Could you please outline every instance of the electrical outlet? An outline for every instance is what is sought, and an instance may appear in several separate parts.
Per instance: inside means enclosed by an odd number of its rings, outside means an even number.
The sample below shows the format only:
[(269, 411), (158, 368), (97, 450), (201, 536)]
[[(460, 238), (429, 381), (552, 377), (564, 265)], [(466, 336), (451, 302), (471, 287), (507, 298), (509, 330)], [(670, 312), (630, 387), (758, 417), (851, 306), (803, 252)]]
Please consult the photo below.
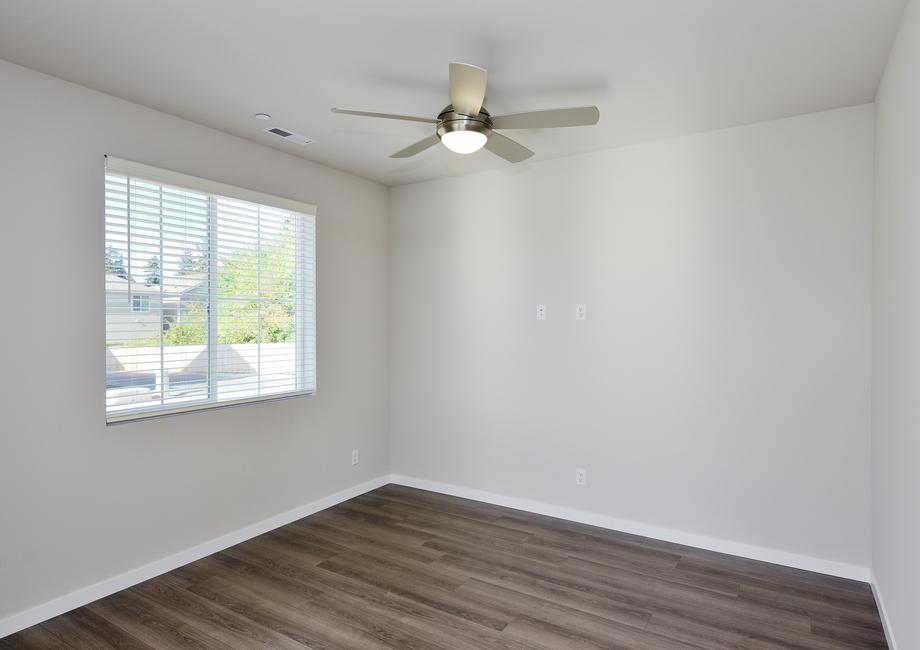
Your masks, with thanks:
[(586, 320), (586, 304), (575, 304), (575, 320)]
[(352, 465), (355, 465), (359, 463), (359, 449), (358, 451), (357, 449), (352, 451)]
[(546, 305), (537, 305), (537, 320), (546, 320)]
[(586, 485), (586, 470), (582, 469), (576, 469), (576, 485)]

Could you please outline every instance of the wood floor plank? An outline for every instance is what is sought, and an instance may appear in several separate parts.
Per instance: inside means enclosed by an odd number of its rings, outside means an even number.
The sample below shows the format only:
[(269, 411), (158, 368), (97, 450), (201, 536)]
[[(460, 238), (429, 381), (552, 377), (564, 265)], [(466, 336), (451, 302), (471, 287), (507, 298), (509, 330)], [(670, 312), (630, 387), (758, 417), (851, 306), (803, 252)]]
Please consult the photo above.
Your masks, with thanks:
[(225, 550), (240, 551), (253, 557), (269, 557), (280, 554), (285, 555), (295, 555), (303, 562), (315, 565), (335, 555), (331, 550), (324, 548), (322, 552), (311, 546), (300, 543), (288, 528), (280, 532), (276, 531), (251, 540), (245, 545), (238, 545)]
[(323, 513), (360, 520), (361, 517), (368, 517), (373, 521), (379, 523), (385, 523), (386, 520), (397, 521), (404, 519), (404, 517), (401, 513), (392, 511), (386, 506), (394, 504), (392, 501), (382, 506), (370, 506), (350, 500), (328, 509)]
[(557, 650), (561, 648), (576, 650), (708, 650), (707, 648), (646, 632), (642, 634), (630, 634), (625, 637), (610, 638), (606, 637), (600, 638), (594, 635), (556, 626), (545, 622), (530, 620), (516, 620), (506, 629), (505, 633), (536, 648), (547, 650)]
[[(316, 565), (316, 557), (299, 555), (296, 551), (283, 547), (246, 547), (236, 546), (223, 550), (227, 556), (256, 565), (264, 569), (276, 572), (290, 579), (300, 579), (299, 575), (302, 567), (312, 567)], [(212, 570), (211, 575), (216, 575)]]
[(468, 534), (484, 538), (495, 538), (511, 542), (525, 542), (531, 537), (532, 533), (498, 525), (492, 522), (473, 519), (446, 514), (433, 513), (429, 510), (400, 503), (395, 503), (389, 506), (383, 506), (379, 510), (398, 512), (403, 515), (402, 519), (396, 524), (401, 528), (411, 527), (410, 524), (418, 525), (424, 524), (437, 528), (459, 529)]
[(770, 578), (800, 582), (811, 585), (821, 585), (862, 595), (871, 599), (871, 588), (868, 584), (845, 578), (816, 573), (797, 568), (784, 566), (687, 546), (665, 541), (648, 538), (643, 542), (642, 547), (671, 552), (681, 556), (684, 563), (706, 570), (706, 568), (730, 570), (738, 574), (764, 579)]
[(70, 650), (70, 646), (67, 646), (64, 642), (41, 625), (36, 625), (7, 636), (0, 639), (0, 650)]
[[(645, 537), (613, 530), (603, 529), (578, 522), (568, 521), (544, 515), (514, 510), (494, 521), (494, 525), (506, 527), (534, 534), (551, 531), (558, 535), (564, 535), (576, 538), (585, 535), (592, 537), (604, 539), (610, 542), (632, 546), (641, 546), (646, 541)], [(482, 510), (491, 511), (499, 506), (482, 506)], [(511, 509), (502, 508), (496, 512), (505, 512)]]
[[(590, 532), (575, 530), (571, 530), (567, 528), (544, 525), (539, 527), (527, 525), (528, 531), (520, 531), (530, 533), (533, 539), (544, 539), (574, 546), (582, 551), (593, 550), (603, 554), (607, 551), (640, 554), (644, 554), (650, 557), (659, 557), (670, 562), (671, 559), (682, 557), (677, 554), (665, 551), (646, 548), (642, 548), (642, 544), (631, 540), (624, 540), (617, 536), (605, 535), (605, 531), (597, 530)], [(497, 520), (493, 525), (502, 527), (506, 520)]]
[[(375, 603), (385, 602), (388, 607), (403, 620), (410, 616), (420, 616), (420, 612), (427, 612), (429, 617), (435, 612), (451, 618), (458, 623), (462, 621), (468, 623), (471, 629), (501, 631), (510, 621), (510, 617), (483, 604), (452, 592), (419, 585), (410, 590), (402, 590), (398, 592), (385, 591), (386, 597), (382, 599), (379, 594), (375, 597), (361, 596)], [(330, 589), (328, 593), (335, 593), (337, 589)]]
[(440, 577), (432, 577), (431, 573), (422, 574), (418, 573), (412, 574), (398, 568), (388, 567), (381, 562), (363, 557), (356, 555), (338, 557), (320, 564), (318, 568), (343, 576), (352, 578), (377, 588), (397, 594), (414, 594), (419, 593), (427, 588), (436, 588), (448, 593), (460, 586), (461, 582), (447, 580)]
[(347, 611), (336, 610), (320, 599), (313, 599), (304, 610), (290, 610), (273, 601), (261, 601), (235, 583), (217, 577), (209, 584), (201, 583), (189, 589), (213, 602), (249, 618), (310, 648), (321, 650), (382, 650), (386, 648), (423, 648), (421, 642), (400, 631), (395, 619), (373, 613), (366, 607), (354, 607)]
[(408, 487), (389, 485), (305, 518), (0, 640), (0, 650), (269, 650), (559, 650), (880, 650), (887, 646), (872, 591), (863, 583), (736, 557)]
[(358, 523), (338, 519), (326, 521), (314, 521), (308, 526), (299, 527), (291, 532), (297, 535), (311, 536), (327, 546), (331, 543), (335, 550), (343, 546), (356, 550), (360, 548), (364, 553), (373, 547), (377, 552), (405, 558), (424, 564), (428, 564), (441, 555), (436, 551), (423, 547), (424, 543), (433, 538), (433, 535), (401, 527), (397, 525), (381, 525), (373, 523)]
[(442, 597), (452, 600), (455, 604), (465, 608), (469, 606), (469, 600), (451, 593), (439, 592), (437, 601), (426, 601), (417, 594), (412, 597), (399, 597), (386, 603), (374, 602), (335, 590), (329, 590), (314, 602), (319, 606), (326, 605), (334, 612), (365, 611), (374, 611), (381, 625), (394, 626), (394, 614), (396, 626), (424, 647), (452, 649), (456, 647), (456, 635), (443, 639), (433, 632), (446, 626), (456, 632), (476, 638), (477, 643), (470, 647), (483, 648), (495, 645), (484, 641), (489, 639), (496, 640), (500, 631), (508, 622), (496, 620), (497, 614), (484, 604), (477, 603), (481, 615), (474, 617), (458, 615), (457, 607), (444, 607)]
[[(207, 635), (221, 647), (248, 647), (255, 644), (262, 645), (272, 642), (278, 643), (277, 637), (267, 628), (259, 626), (257, 621), (248, 620), (237, 613), (223, 608), (193, 592), (192, 588), (200, 588), (214, 580), (225, 580), (219, 576), (214, 576), (208, 580), (198, 583), (185, 590), (178, 584), (172, 584), (167, 580), (157, 583), (143, 583), (123, 592), (127, 597), (144, 604), (148, 607), (167, 611), (184, 625)], [(291, 647), (282, 643), (279, 647)]]
[[(645, 628), (652, 612), (639, 608), (631, 607), (607, 597), (600, 596), (531, 577), (502, 572), (497, 575), (491, 572), (477, 571), (467, 564), (466, 566), (471, 580), (487, 583), (552, 603), (604, 618), (610, 621), (638, 628)], [(465, 585), (457, 591), (464, 589)]]
[(432, 537), (428, 534), (403, 528), (399, 525), (406, 517), (390, 520), (357, 521), (351, 518), (335, 517), (331, 518), (312, 517), (297, 521), (298, 526), (309, 532), (316, 528), (333, 527), (366, 538), (389, 540), (393, 543), (407, 546), (420, 545)]
[(532, 535), (526, 543), (528, 547), (550, 549), (570, 557), (576, 557), (602, 564), (608, 559), (613, 566), (625, 564), (640, 567), (676, 568), (681, 558), (674, 554), (631, 546), (607, 543), (585, 536), (573, 538), (549, 532)]
[(376, 507), (390, 502), (377, 496), (375, 492), (368, 492), (351, 499), (352, 502), (367, 506)]
[(334, 557), (316, 566), (345, 575), (362, 575), (372, 584), (389, 584), (394, 589), (406, 589), (413, 584), (432, 586), (451, 591), (457, 588), (462, 583), (426, 570), (424, 565), (413, 566), (400, 559), (344, 549)]
[(474, 579), (457, 589), (457, 593), (505, 613), (515, 620), (527, 620), (535, 622), (543, 622), (583, 634), (592, 635), (598, 638), (615, 638), (623, 628), (628, 627), (634, 631), (640, 631), (644, 629), (647, 622), (637, 618), (626, 619), (633, 625), (623, 625), (608, 618), (589, 613), (536, 596), (483, 581)]
[(480, 540), (468, 540), (461, 534), (457, 533), (449, 537), (441, 536), (436, 537), (424, 543), (424, 547), (453, 555), (485, 558), (491, 561), (502, 562), (506, 566), (516, 565), (522, 569), (528, 567), (534, 570), (557, 568), (569, 557), (565, 554), (554, 551), (546, 551), (542, 549), (524, 544), (506, 544), (494, 541), (484, 543)]
[[(856, 650), (853, 646), (813, 634), (810, 628), (806, 630), (801, 629), (801, 623), (790, 625), (786, 620), (771, 620), (768, 613), (751, 615), (745, 615), (717, 608), (711, 609), (707, 606), (669, 601), (669, 605), (651, 605), (650, 608), (655, 609), (647, 629), (665, 635), (669, 635), (663, 628), (682, 631), (674, 638), (682, 638), (690, 630), (690, 639), (707, 637), (706, 631), (715, 638), (727, 639), (732, 641), (743, 640), (741, 647), (775, 647), (793, 650)], [(620, 596), (632, 603), (634, 594), (624, 590)]]
[[(226, 555), (249, 563), (258, 565), (265, 569), (277, 572), (289, 579), (297, 581), (311, 588), (323, 591), (334, 589), (357, 595), (368, 594), (371, 587), (379, 591), (386, 592), (387, 588), (397, 588), (389, 581), (385, 580), (379, 585), (372, 585), (358, 576), (353, 576), (322, 568), (312, 562), (313, 558), (304, 558), (287, 548), (255, 553), (238, 547), (234, 547), (223, 551)], [(456, 588), (464, 578), (449, 576), (449, 586)], [(438, 575), (443, 572), (425, 569), (431, 575)]]
[(89, 610), (152, 647), (160, 649), (232, 650), (232, 647), (185, 623), (177, 617), (158, 607), (153, 606), (146, 602), (124, 592), (120, 592), (108, 598), (102, 599), (85, 607)]
[[(429, 508), (410, 503), (392, 501), (378, 509), (378, 510), (401, 516), (401, 521), (425, 522), (434, 525), (443, 525), (459, 527), (472, 533), (476, 533), (486, 536), (496, 537), (514, 542), (522, 542), (527, 540), (532, 533), (518, 530), (505, 526), (498, 526), (492, 519), (491, 515), (475, 518), (467, 517), (461, 517), (449, 512), (444, 513), (434, 512)], [(477, 508), (474, 511), (478, 514), (482, 513), (481, 509)]]
[(297, 608), (311, 598), (322, 593), (320, 590), (284, 576), (258, 565), (242, 560), (234, 551), (225, 551), (208, 557), (212, 563), (214, 573), (228, 578), (238, 583), (254, 594), (264, 599), (272, 599), (290, 607)]
[(739, 588), (739, 598), (762, 606), (800, 614), (825, 621), (838, 623), (849, 626), (875, 630), (881, 630), (881, 620), (877, 611), (849, 606), (811, 594), (787, 589), (773, 588), (766, 588), (757, 585), (743, 584)]
[(469, 528), (464, 525), (451, 525), (411, 518), (400, 524), (401, 527), (408, 528), (429, 533), (434, 536), (421, 545), (425, 548), (431, 550), (438, 550), (437, 543), (441, 541), (451, 541), (503, 551), (518, 555), (526, 556), (533, 560), (554, 566), (558, 566), (569, 556), (567, 552), (551, 546), (527, 545), (531, 536), (527, 535), (524, 539), (516, 540), (510, 540), (501, 535), (492, 535), (482, 531), (481, 528)]
[[(211, 585), (203, 583), (193, 586), (193, 590), (237, 611), (246, 613), (311, 647), (330, 648), (391, 648), (447, 650), (439, 648), (428, 640), (422, 640), (403, 628), (386, 609), (362, 599), (335, 592), (328, 592), (306, 603), (303, 611), (277, 610), (278, 603), (260, 601), (230, 582), (224, 582), (218, 577), (213, 580)], [(209, 586), (217, 587), (209, 592)]]
[(781, 628), (791, 630), (798, 635), (811, 634), (811, 618), (772, 609), (764, 609), (738, 599), (724, 596), (705, 591), (667, 583), (661, 583), (649, 580), (646, 584), (636, 584), (622, 587), (614, 598), (619, 601), (651, 611), (715, 625), (733, 625), (731, 629), (750, 630), (756, 632), (768, 628)]
[(112, 623), (83, 607), (72, 611), (45, 622), (41, 625), (75, 650), (153, 650), (150, 646), (123, 631)]
[[(442, 555), (439, 551), (424, 547), (421, 538), (408, 535), (405, 531), (398, 528), (385, 528), (371, 523), (356, 527), (352, 522), (333, 520), (327, 523), (317, 523), (306, 529), (311, 535), (356, 552), (371, 554), (382, 553), (391, 558), (399, 558), (421, 564), (429, 564)], [(359, 534), (354, 530), (360, 530), (364, 534)]]
[(842, 641), (867, 650), (887, 650), (887, 642), (882, 629), (872, 629), (861, 626), (853, 626), (840, 623), (840, 622), (817, 618), (812, 618), (812, 634), (838, 641)]
[[(502, 629), (509, 620), (495, 616), (494, 612), (479, 604), (457, 596), (452, 592), (423, 584), (401, 583), (397, 585), (387, 581), (372, 585), (361, 575), (350, 575), (346, 572), (339, 573), (307, 563), (299, 564), (296, 555), (285, 556), (275, 556), (264, 560), (263, 566), (279, 572), (292, 579), (299, 580), (324, 592), (337, 591), (390, 607), (396, 615), (402, 616), (422, 606), (445, 613), (459, 620), (467, 621), (475, 625), (493, 629)], [(430, 567), (425, 570), (432, 575), (446, 575), (458, 584), (467, 579), (464, 574), (459, 580), (456, 574), (451, 575), (439, 567)], [(236, 554), (237, 549), (228, 549), (225, 553)], [(251, 555), (247, 560), (256, 561)]]
[(675, 568), (635, 565), (612, 561), (607, 558), (602, 562), (590, 561), (577, 557), (570, 557), (563, 565), (564, 569), (580, 576), (608, 581), (611, 585), (641, 587), (651, 581), (660, 584), (670, 584), (676, 587), (686, 587), (734, 598), (739, 597), (740, 583), (717, 577), (685, 572)]
[(510, 577), (538, 582), (569, 589), (597, 598), (616, 600), (619, 594), (620, 588), (602, 580), (592, 579), (572, 575), (563, 569), (539, 565), (535, 566), (522, 563), (513, 563), (500, 558), (447, 553), (434, 564), (446, 564), (486, 581), (504, 580)]
[(482, 627), (471, 621), (453, 616), (449, 613), (423, 606), (420, 610), (409, 615), (399, 618), (399, 623), (419, 637), (437, 646), (455, 650), (459, 648), (475, 650), (533, 650), (530, 646), (521, 643), (500, 631)]
[(411, 505), (415, 505), (423, 509), (432, 511), (436, 514), (448, 514), (459, 517), (490, 523), (494, 522), (498, 517), (492, 513), (478, 508), (478, 502), (451, 496), (391, 484), (379, 489), (378, 493), (384, 498)]
[(313, 564), (317, 564), (336, 555), (340, 549), (330, 545), (327, 539), (319, 538), (303, 528), (300, 521), (290, 525), (267, 533), (257, 540), (257, 544), (264, 547), (268, 547), (277, 545), (290, 547), (298, 552), (303, 557), (308, 556), (314, 558)]
[(712, 650), (858, 650), (855, 646), (842, 642), (810, 635), (794, 635), (787, 633), (775, 633), (765, 636), (749, 630), (740, 630), (706, 624), (683, 618), (664, 615), (655, 613), (650, 619), (647, 631)]
[(751, 568), (745, 563), (734, 566), (735, 560), (713, 562), (694, 558), (682, 557), (678, 566), (684, 571), (739, 580), (744, 584), (760, 587), (782, 593), (798, 594), (808, 598), (812, 598), (870, 612), (878, 612), (872, 592), (867, 593), (857, 590), (830, 585), (822, 575), (804, 572), (804, 575), (784, 576), (772, 571), (762, 571), (759, 567)]

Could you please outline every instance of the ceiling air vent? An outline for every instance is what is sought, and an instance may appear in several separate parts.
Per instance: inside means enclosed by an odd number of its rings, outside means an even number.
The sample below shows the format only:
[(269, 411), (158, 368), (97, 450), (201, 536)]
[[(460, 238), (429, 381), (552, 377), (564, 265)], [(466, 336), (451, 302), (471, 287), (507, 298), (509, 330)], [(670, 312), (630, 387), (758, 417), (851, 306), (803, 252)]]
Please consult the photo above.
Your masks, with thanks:
[(309, 138), (289, 131), (276, 126), (263, 129), (262, 130), (300, 145), (305, 145), (316, 142), (314, 140)]

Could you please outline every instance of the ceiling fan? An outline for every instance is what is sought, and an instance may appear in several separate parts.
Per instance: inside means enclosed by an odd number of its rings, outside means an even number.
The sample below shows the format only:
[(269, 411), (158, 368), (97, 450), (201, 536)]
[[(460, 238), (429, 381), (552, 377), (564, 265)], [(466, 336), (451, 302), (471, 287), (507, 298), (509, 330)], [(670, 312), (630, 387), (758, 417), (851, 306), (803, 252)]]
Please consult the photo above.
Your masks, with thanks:
[(393, 158), (409, 158), (441, 142), (451, 150), (460, 153), (471, 153), (483, 147), (512, 163), (520, 162), (535, 154), (515, 141), (493, 131), (497, 129), (534, 129), (594, 125), (599, 121), (599, 110), (594, 106), (587, 106), (530, 111), (493, 116), (482, 106), (486, 90), (487, 71), (476, 66), (452, 62), (449, 67), (449, 94), (451, 103), (435, 118), (431, 118), (363, 111), (341, 108), (331, 108), (332, 112), (338, 113), (435, 124), (437, 132), (389, 156)]

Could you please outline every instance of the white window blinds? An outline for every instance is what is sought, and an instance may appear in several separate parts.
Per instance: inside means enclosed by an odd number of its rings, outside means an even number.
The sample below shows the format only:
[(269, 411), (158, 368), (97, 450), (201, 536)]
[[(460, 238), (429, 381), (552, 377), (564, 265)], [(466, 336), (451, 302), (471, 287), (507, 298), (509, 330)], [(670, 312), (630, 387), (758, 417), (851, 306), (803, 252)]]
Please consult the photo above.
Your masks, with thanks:
[(315, 391), (315, 206), (107, 157), (105, 175), (106, 415), (109, 423), (309, 394)]

